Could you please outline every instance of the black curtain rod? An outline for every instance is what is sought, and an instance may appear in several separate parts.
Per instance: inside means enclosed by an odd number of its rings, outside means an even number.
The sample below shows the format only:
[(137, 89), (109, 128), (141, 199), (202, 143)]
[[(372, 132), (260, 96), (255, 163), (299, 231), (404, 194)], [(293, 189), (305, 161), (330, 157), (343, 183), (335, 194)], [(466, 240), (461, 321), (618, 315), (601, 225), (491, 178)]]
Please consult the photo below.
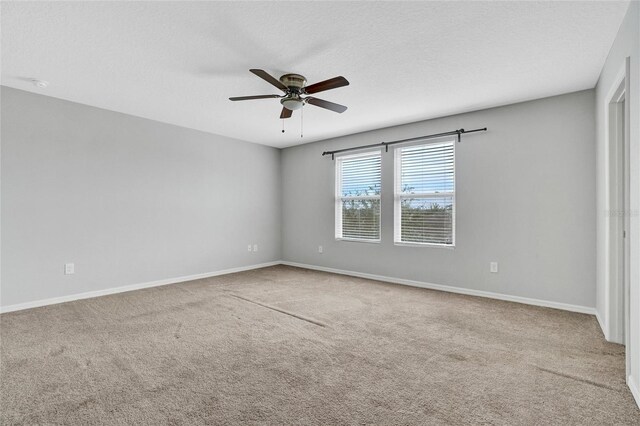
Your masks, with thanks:
[(330, 155), (335, 159), (335, 154), (349, 151), (375, 147), (379, 147), (384, 146), (387, 153), (389, 145), (393, 145), (421, 140), (437, 138), (447, 136), (457, 135), (457, 141), (461, 142), (461, 134), (485, 131), (488, 129), (486, 127), (471, 130), (459, 129), (452, 131), (440, 133), (417, 137), (387, 142), (382, 142), (377, 144), (373, 144), (331, 151), (324, 151), (321, 156)]

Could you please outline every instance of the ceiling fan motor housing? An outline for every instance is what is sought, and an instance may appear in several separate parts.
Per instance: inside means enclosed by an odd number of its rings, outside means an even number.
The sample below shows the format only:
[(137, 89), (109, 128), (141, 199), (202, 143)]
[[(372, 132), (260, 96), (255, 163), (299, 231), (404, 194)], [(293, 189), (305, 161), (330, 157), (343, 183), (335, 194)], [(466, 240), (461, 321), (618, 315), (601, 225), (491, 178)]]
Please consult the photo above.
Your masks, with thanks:
[(300, 109), (304, 104), (304, 100), (299, 96), (306, 83), (306, 79), (304, 76), (297, 74), (285, 74), (280, 77), (280, 82), (286, 86), (289, 89), (285, 97), (280, 100), (281, 104), (286, 108), (292, 111)]
[(281, 76), (279, 80), (283, 84), (293, 92), (300, 92), (303, 87), (304, 87), (306, 83), (306, 79), (304, 76), (297, 74), (286, 74)]

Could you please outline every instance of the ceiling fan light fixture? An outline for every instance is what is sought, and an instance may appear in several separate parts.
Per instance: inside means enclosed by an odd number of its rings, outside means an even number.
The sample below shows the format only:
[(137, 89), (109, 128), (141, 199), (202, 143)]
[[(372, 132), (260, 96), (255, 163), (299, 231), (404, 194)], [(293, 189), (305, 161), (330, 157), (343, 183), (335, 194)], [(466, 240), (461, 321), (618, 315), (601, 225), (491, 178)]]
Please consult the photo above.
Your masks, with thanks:
[(301, 98), (297, 97), (286, 97), (288, 98), (284, 98), (280, 101), (283, 106), (284, 107), (292, 111), (298, 110), (298, 109), (302, 108), (303, 104), (303, 100)]

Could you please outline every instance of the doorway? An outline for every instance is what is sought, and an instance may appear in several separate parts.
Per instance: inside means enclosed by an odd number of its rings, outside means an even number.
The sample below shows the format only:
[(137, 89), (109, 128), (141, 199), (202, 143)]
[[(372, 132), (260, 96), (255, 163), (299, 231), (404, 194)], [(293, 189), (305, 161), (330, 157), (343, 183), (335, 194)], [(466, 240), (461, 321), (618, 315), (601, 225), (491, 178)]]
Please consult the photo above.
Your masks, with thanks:
[[(626, 99), (628, 76), (628, 61), (625, 68), (608, 98), (607, 109), (608, 170), (609, 192), (608, 202), (609, 206), (608, 212), (609, 220), (608, 239), (609, 255), (609, 285), (608, 298), (609, 340), (626, 345), (628, 352), (629, 344), (628, 328), (629, 320), (629, 290), (630, 286), (629, 229), (630, 225), (629, 136), (628, 124), (629, 120), (628, 105)], [(627, 376), (629, 372), (629, 357), (627, 353)]]

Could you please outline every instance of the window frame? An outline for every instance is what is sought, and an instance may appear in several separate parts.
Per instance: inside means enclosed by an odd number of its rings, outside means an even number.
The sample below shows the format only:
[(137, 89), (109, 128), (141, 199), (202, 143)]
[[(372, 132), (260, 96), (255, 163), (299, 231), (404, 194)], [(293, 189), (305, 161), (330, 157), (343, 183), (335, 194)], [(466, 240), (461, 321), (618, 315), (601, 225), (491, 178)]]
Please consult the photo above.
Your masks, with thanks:
[[(457, 179), (456, 160), (456, 142), (455, 138), (445, 140), (421, 141), (409, 145), (405, 145), (394, 148), (394, 246), (400, 246), (454, 249), (456, 245), (456, 211), (457, 207), (456, 192)], [(403, 195), (401, 190), (402, 182), (402, 150), (408, 148), (413, 148), (421, 146), (434, 145), (445, 145), (451, 144), (453, 151), (453, 191), (439, 192), (424, 192), (416, 194), (411, 194)], [(402, 241), (402, 213), (401, 208), (403, 199), (438, 198), (450, 198), (452, 199), (452, 213), (451, 244), (424, 242)]]
[[(336, 156), (335, 161), (335, 187), (334, 191), (335, 237), (335, 241), (355, 242), (372, 243), (376, 244), (381, 242), (382, 234), (382, 152), (380, 148), (357, 153), (344, 155)], [(351, 159), (369, 157), (380, 156), (380, 194), (371, 196), (342, 196), (342, 162), (346, 159)], [(344, 237), (342, 235), (342, 204), (344, 200), (379, 200), (380, 208), (379, 215), (378, 232), (379, 238), (375, 239)]]

